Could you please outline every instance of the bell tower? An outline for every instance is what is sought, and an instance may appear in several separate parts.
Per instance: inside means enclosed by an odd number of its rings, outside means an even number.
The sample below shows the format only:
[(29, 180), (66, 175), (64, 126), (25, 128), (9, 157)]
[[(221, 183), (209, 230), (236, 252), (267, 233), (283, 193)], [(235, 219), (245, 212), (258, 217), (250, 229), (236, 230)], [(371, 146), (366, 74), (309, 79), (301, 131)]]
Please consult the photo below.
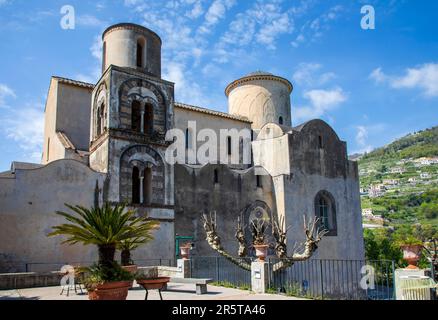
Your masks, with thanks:
[(138, 211), (153, 216), (168, 210), (167, 215), (173, 216), (174, 195), (173, 168), (165, 162), (165, 151), (168, 145), (165, 139), (166, 132), (174, 126), (174, 84), (161, 79), (161, 39), (156, 33), (142, 26), (128, 23), (122, 23), (110, 27), (104, 31), (102, 38), (103, 43), (102, 76), (93, 90), (90, 138), (90, 165), (93, 170), (107, 173), (107, 180), (104, 186), (100, 186), (105, 201), (127, 203), (131, 206), (138, 207)]

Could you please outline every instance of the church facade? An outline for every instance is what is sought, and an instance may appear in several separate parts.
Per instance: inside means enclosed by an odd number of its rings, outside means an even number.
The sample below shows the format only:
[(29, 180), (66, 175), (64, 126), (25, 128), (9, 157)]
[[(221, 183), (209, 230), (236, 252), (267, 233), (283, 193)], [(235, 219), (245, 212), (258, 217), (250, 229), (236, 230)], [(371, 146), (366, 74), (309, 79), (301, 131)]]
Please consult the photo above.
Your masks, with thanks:
[[(247, 225), (254, 218), (282, 217), (291, 229), (288, 234), (288, 247), (305, 239), (302, 229), (304, 215), (308, 221), (316, 217), (329, 232), (323, 240), (315, 257), (323, 259), (364, 260), (364, 251), (357, 163), (348, 160), (346, 143), (341, 140), (329, 125), (319, 119), (292, 128), (291, 95), (293, 87), (289, 80), (264, 72), (255, 72), (234, 81), (225, 90), (229, 103), (229, 114), (180, 103), (174, 102), (174, 84), (161, 78), (161, 40), (157, 34), (139, 25), (125, 23), (109, 27), (103, 34), (103, 55), (102, 76), (95, 85), (59, 77), (51, 77), (45, 112), (44, 144), (41, 164), (13, 162), (9, 171), (0, 174), (0, 271), (23, 271), (26, 263), (61, 264), (87, 263), (96, 260), (96, 250), (92, 247), (62, 245), (60, 239), (47, 237), (51, 227), (63, 222), (54, 211), (65, 210), (64, 203), (89, 207), (106, 202), (117, 203), (123, 202), (143, 216), (160, 221), (160, 228), (155, 235), (155, 240), (134, 252), (134, 260), (175, 259), (175, 246), (180, 235), (195, 243), (193, 254), (201, 256), (215, 255), (206, 242), (200, 218), (202, 213), (217, 213), (219, 232), (226, 250), (236, 255), (238, 245), (234, 238), (237, 216), (243, 216)], [(206, 130), (218, 137), (217, 161), (199, 162), (194, 155), (204, 142), (197, 134)], [(184, 132), (185, 160), (173, 164), (166, 160), (166, 152), (175, 140), (167, 137), (170, 130)], [(241, 152), (246, 144), (250, 146), (249, 163), (240, 154), (237, 163), (230, 160), (234, 157), (232, 145)], [(227, 133), (238, 132), (243, 135), (237, 139)]]

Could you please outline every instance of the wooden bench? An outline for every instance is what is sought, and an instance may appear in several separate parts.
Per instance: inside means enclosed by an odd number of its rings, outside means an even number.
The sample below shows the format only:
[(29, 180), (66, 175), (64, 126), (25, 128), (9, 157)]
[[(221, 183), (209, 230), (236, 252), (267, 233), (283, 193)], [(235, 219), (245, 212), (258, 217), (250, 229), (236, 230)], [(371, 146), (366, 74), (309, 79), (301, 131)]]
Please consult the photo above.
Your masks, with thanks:
[(171, 278), (169, 283), (186, 284), (192, 284), (196, 285), (196, 294), (198, 295), (202, 295), (207, 293), (207, 285), (213, 281), (212, 279), (203, 279), (183, 278)]

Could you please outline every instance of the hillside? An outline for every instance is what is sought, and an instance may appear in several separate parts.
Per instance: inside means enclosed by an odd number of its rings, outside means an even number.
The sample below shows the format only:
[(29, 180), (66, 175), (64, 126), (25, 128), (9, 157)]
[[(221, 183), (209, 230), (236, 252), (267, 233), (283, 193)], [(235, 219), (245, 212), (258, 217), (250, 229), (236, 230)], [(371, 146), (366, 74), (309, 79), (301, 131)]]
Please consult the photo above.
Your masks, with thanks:
[(382, 224), (396, 226), (396, 225), (416, 223), (438, 225), (438, 126), (433, 128), (410, 134), (370, 153), (360, 156), (355, 155), (359, 163), (363, 213), (365, 223), (370, 224)]

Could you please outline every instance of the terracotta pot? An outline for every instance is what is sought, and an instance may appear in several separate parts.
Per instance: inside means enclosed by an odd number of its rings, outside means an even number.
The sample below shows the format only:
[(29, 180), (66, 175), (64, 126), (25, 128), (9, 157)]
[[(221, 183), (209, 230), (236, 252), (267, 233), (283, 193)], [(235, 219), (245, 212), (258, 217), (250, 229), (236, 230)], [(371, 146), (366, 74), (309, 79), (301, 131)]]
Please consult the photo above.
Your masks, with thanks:
[(409, 263), (409, 265), (406, 269), (418, 269), (417, 264), (421, 257), (421, 253), (423, 246), (421, 245), (405, 245), (400, 247), (403, 251), (403, 259)]
[(158, 277), (160, 278), (141, 280), (136, 280), (139, 285), (148, 290), (155, 290), (162, 289), (170, 280), (170, 278), (168, 277)]
[(269, 246), (267, 245), (254, 245), (254, 247), (256, 251), (256, 255), (258, 259), (258, 261), (265, 261), (265, 260), (267, 256)]
[(187, 260), (188, 260), (190, 256), (190, 252), (191, 248), (190, 246), (185, 246), (187, 247), (180, 247), (180, 250), (182, 259)]
[(132, 274), (136, 274), (136, 273), (138, 270), (138, 266), (136, 265), (131, 265), (127, 266), (122, 266), (123, 269), (131, 273)]
[(110, 282), (99, 285), (95, 289), (88, 292), (89, 300), (126, 300), (128, 294), (128, 290), (132, 287), (132, 281), (124, 281), (122, 282)]

